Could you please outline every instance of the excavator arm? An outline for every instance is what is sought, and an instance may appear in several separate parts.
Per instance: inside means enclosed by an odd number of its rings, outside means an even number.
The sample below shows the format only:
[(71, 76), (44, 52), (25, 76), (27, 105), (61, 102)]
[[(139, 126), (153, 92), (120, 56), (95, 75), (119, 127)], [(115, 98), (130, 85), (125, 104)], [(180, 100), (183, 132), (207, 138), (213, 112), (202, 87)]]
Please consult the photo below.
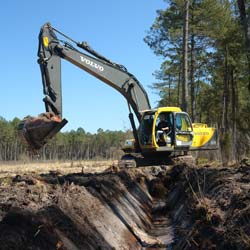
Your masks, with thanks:
[[(83, 42), (80, 43), (75, 41), (51, 26), (49, 22), (42, 26), (39, 36), (38, 61), (41, 71), (43, 85), (44, 101), (47, 114), (53, 117), (53, 126), (47, 126), (49, 129), (48, 133), (44, 132), (41, 136), (37, 137), (36, 131), (42, 131), (41, 126), (33, 126), (34, 120), (38, 123), (36, 118), (31, 121), (29, 119), (22, 123), (19, 130), (24, 138), (31, 148), (39, 149), (43, 145), (51, 138), (66, 124), (67, 120), (61, 120), (62, 116), (61, 69), (61, 60), (62, 58), (68, 61), (109, 85), (121, 93), (127, 99), (129, 110), (129, 116), (138, 151), (139, 147), (137, 132), (131, 107), (139, 122), (140, 122), (142, 115), (142, 111), (150, 109), (150, 103), (146, 92), (135, 76), (128, 72), (124, 66), (115, 63), (101, 55), (89, 47), (87, 43)], [(64, 37), (75, 44), (79, 48), (81, 48), (85, 52), (80, 51), (69, 43), (58, 39), (56, 33)], [(50, 118), (48, 124), (49, 124), (51, 119)]]
[(93, 56), (91, 56), (86, 53), (81, 52), (66, 42), (59, 41), (54, 33), (58, 31), (61, 35), (66, 36), (55, 29), (47, 22), (41, 29), (39, 36), (39, 42), (38, 59), (41, 69), (43, 83), (43, 87), (45, 96), (44, 100), (46, 108), (46, 111), (51, 111), (57, 115), (62, 116), (62, 110), (61, 79), (61, 58), (65, 59), (80, 68), (117, 90), (125, 97), (128, 103), (132, 108), (139, 122), (141, 119), (141, 112), (150, 108), (149, 100), (146, 92), (135, 76), (128, 72), (124, 66), (112, 62), (91, 49), (86, 43), (82, 42), (83, 43), (76, 42), (70, 38), (76, 45)]

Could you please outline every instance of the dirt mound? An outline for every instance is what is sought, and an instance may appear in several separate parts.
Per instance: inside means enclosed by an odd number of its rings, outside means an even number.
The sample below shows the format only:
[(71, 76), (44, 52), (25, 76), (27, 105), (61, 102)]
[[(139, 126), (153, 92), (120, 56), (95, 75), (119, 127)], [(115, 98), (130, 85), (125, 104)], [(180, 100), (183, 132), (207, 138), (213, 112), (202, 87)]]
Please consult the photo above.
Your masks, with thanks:
[(64, 175), (57, 171), (39, 175), (19, 175), (15, 177), (0, 178), (0, 249), (52, 249), (63, 250), (70, 249), (74, 250), (83, 249), (171, 249), (250, 249), (250, 223), (250, 196), (249, 192), (250, 182), (250, 167), (246, 165), (235, 168), (214, 168), (207, 166), (200, 169), (182, 164), (173, 167), (163, 166), (148, 167), (133, 169), (119, 169), (115, 166), (101, 173), (79, 173)]
[(8, 250), (15, 249), (24, 249), (22, 250), (32, 249), (36, 250), (43, 249), (59, 249), (61, 245), (60, 239), (53, 228), (49, 224), (45, 222), (43, 216), (35, 215), (30, 212), (17, 209), (13, 210), (6, 215), (2, 221), (0, 225), (0, 238), (1, 244), (0, 248)]
[(250, 192), (250, 167), (228, 168), (214, 168), (206, 167), (199, 169), (191, 168), (182, 165), (174, 167), (171, 172), (167, 175), (168, 177), (167, 185), (169, 189), (169, 193), (167, 199), (168, 209), (168, 213), (171, 218), (174, 225), (176, 240), (174, 244), (174, 249), (212, 249), (210, 250), (223, 249), (227, 250), (234, 249), (250, 249)]

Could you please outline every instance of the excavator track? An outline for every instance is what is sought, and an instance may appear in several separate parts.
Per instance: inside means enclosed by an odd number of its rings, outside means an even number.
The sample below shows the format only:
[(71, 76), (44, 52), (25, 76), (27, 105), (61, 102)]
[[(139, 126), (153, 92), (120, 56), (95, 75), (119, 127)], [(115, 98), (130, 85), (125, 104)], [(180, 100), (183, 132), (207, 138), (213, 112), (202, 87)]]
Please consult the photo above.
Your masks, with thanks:
[(124, 154), (118, 163), (119, 168), (132, 168), (148, 166), (165, 165), (174, 165), (179, 164), (186, 163), (189, 165), (193, 165), (195, 164), (195, 160), (193, 156), (192, 155), (183, 153), (183, 154), (179, 153), (178, 155), (176, 154), (172, 154), (164, 156), (159, 157), (149, 156), (143, 156), (140, 154), (134, 154), (130, 153), (132, 154)]

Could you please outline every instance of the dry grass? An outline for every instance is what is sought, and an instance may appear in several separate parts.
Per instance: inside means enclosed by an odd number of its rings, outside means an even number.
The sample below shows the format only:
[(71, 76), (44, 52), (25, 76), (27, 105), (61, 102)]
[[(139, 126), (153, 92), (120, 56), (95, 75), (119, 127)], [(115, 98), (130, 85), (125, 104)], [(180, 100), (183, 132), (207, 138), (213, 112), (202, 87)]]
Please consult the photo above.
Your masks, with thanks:
[(8, 176), (14, 176), (18, 174), (21, 175), (25, 173), (33, 173), (37, 174), (46, 173), (53, 171), (61, 172), (61, 174), (78, 173), (80, 172), (85, 173), (95, 173), (102, 172), (113, 166), (117, 164), (117, 161), (108, 161), (67, 161), (59, 162), (61, 161), (50, 162), (52, 161), (46, 162), (32, 162), (28, 163), (14, 162), (0, 162), (0, 178)]

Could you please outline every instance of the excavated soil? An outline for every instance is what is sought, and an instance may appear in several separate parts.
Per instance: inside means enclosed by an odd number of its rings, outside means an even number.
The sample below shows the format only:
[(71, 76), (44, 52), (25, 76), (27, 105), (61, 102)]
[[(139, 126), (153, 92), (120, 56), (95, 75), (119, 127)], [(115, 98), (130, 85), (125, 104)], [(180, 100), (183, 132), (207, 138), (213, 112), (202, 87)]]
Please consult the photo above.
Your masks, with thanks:
[(120, 250), (153, 249), (170, 249), (174, 250), (197, 249), (213, 250), (218, 249), (236, 250), (250, 249), (250, 166), (246, 161), (234, 168), (216, 168), (208, 165), (201, 168), (181, 163), (174, 166), (159, 166), (128, 169), (120, 169), (116, 166), (112, 166), (102, 172), (94, 173), (79, 173), (63, 174), (57, 171), (41, 174), (25, 174), (9, 177), (1, 177), (0, 182), (0, 250), (8, 250), (53, 250), (83, 250), (114, 249)]

